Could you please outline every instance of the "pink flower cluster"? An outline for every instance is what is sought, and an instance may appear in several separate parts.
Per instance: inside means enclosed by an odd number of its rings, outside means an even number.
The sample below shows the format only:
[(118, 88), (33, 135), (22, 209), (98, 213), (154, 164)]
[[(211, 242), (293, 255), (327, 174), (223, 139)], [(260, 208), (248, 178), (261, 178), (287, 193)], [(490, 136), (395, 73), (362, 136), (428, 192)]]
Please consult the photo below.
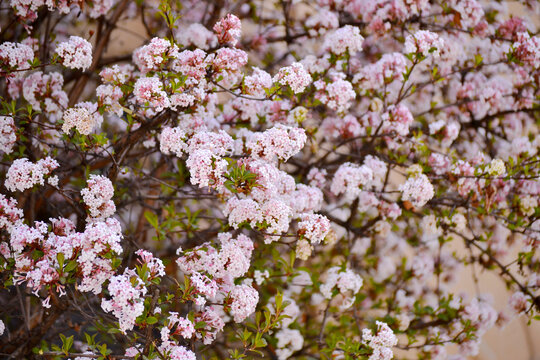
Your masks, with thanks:
[(329, 108), (338, 112), (345, 112), (351, 105), (351, 101), (355, 99), (356, 95), (351, 83), (346, 80), (344, 80), (345, 74), (333, 74), (333, 75), (328, 83), (322, 80), (314, 81), (314, 85), (317, 90), (315, 97)]
[(164, 154), (168, 155), (173, 154), (180, 157), (186, 152), (188, 148), (185, 140), (187, 135), (186, 135), (185, 131), (178, 127), (173, 128), (169, 127), (164, 127), (161, 133), (160, 138), (160, 151)]
[(0, 150), (7, 154), (12, 153), (14, 144), (17, 140), (16, 129), (13, 117), (9, 116), (0, 116)]
[(239, 18), (231, 14), (227, 14), (225, 18), (221, 19), (219, 22), (214, 25), (213, 29), (216, 33), (218, 40), (220, 44), (229, 44), (235, 47), (241, 35), (241, 22)]
[(448, 5), (455, 11), (459, 14), (459, 20), (458, 22), (461, 27), (466, 29), (475, 27), (484, 17), (484, 11), (480, 3), (476, 0), (450, 0)]
[(317, 214), (306, 214), (300, 217), (302, 221), (298, 223), (298, 233), (302, 236), (311, 241), (311, 243), (316, 244), (322, 242), (326, 237), (329, 233), (331, 229), (330, 221), (325, 216)]
[(58, 10), (61, 14), (66, 14), (70, 13), (72, 5), (78, 5), (92, 18), (97, 18), (108, 13), (108, 12), (116, 2), (115, 0), (94, 0), (90, 2), (83, 2), (80, 5), (80, 2), (67, 0), (58, 0), (54, 1), (48, 0), (10, 0), (10, 4), (14, 9), (17, 15), (30, 22), (34, 21), (37, 17), (38, 10), (43, 6), (47, 6), (49, 11)]
[(405, 43), (405, 47), (404, 51), (408, 54), (421, 54), (426, 58), (431, 52), (435, 58), (440, 56), (440, 52), (444, 47), (444, 39), (437, 34), (426, 30), (420, 30), (411, 35), (407, 36)]
[(433, 123), (429, 124), (429, 131), (431, 135), (435, 135), (440, 136), (443, 145), (450, 146), (454, 140), (458, 137), (460, 129), (459, 123), (454, 121), (450, 122), (441, 119)]
[(7, 197), (0, 193), (0, 230), (5, 230), (9, 231), (14, 225), (19, 224), (22, 220), (24, 216), (23, 211), (17, 207), (18, 203), (15, 199)]
[(133, 61), (143, 74), (160, 69), (161, 66), (168, 62), (169, 59), (175, 56), (178, 52), (178, 47), (167, 40), (155, 37), (151, 40), (149, 44), (136, 49), (133, 54)]
[(410, 201), (416, 207), (421, 207), (425, 205), (429, 200), (433, 198), (434, 194), (434, 188), (426, 175), (422, 174), (417, 174), (408, 178), (404, 184), (400, 185), (400, 189), (402, 192), (402, 201)]
[(230, 48), (221, 48), (216, 51), (215, 56), (212, 63), (214, 70), (218, 73), (223, 71), (230, 72), (235, 72), (248, 63), (248, 56), (246, 52), (242, 50), (238, 49)]
[(403, 79), (403, 75), (406, 69), (406, 57), (400, 53), (395, 52), (388, 54), (384, 54), (378, 62), (368, 65), (360, 69), (360, 71), (353, 77), (353, 83), (358, 83), (362, 90), (378, 90), (383, 88), (385, 84), (390, 83), (395, 80), (400, 81)]
[(147, 290), (142, 281), (133, 270), (127, 268), (123, 275), (116, 275), (111, 278), (108, 286), (108, 290), (111, 300), (102, 299), (101, 308), (107, 312), (112, 312), (115, 317), (119, 320), (119, 327), (121, 332), (125, 334), (129, 330), (133, 329), (137, 317), (143, 314), (144, 308), (144, 300)]
[(343, 163), (339, 168), (334, 175), (330, 189), (333, 194), (337, 196), (344, 193), (346, 201), (351, 201), (360, 195), (362, 189), (370, 183), (373, 179), (373, 172), (371, 168), (365, 164), (360, 166), (352, 163)]
[(309, 29), (308, 32), (310, 36), (315, 37), (318, 35), (324, 35), (328, 30), (335, 29), (339, 27), (339, 20), (337, 15), (333, 12), (317, 12), (309, 17), (306, 21), (305, 26)]
[(336, 287), (343, 298), (341, 304), (338, 306), (343, 310), (352, 306), (354, 302), (355, 296), (363, 285), (363, 281), (360, 276), (350, 269), (343, 270), (339, 267), (336, 266), (329, 269), (326, 274), (326, 279), (320, 287), (321, 294), (327, 299), (332, 299), (333, 295), (333, 291)]
[[(28, 286), (32, 288), (36, 294), (44, 287), (56, 288), (61, 295), (65, 294), (64, 287), (59, 281), (61, 275), (66, 272), (64, 268), (70, 260), (76, 260), (80, 270), (82, 281), (78, 287), (79, 291), (91, 291), (96, 294), (100, 293), (102, 284), (113, 275), (110, 256), (115, 253), (119, 254), (123, 251), (119, 244), (121, 239), (120, 230), (120, 224), (115, 219), (110, 219), (105, 222), (96, 222), (88, 225), (83, 233), (75, 233), (75, 226), (70, 220), (62, 218), (56, 219), (50, 219), (52, 227), (52, 232), (48, 232), (48, 225), (42, 222), (36, 222), (33, 228), (18, 220), (18, 211), (10, 215), (7, 209), (8, 220), (13, 225), (7, 228), (10, 232), (10, 243), (13, 253), (5, 252), (3, 256), (16, 258), (14, 276), (16, 283), (27, 282)], [(43, 303), (44, 307), (49, 307), (50, 296)], [(64, 260), (62, 268), (59, 260), (61, 254)], [(15, 206), (15, 202), (7, 205)], [(35, 249), (41, 251), (36, 254)]]
[(339, 117), (328, 117), (324, 119), (320, 127), (321, 132), (323, 133), (325, 137), (333, 140), (350, 139), (365, 134), (365, 129), (361, 125), (356, 117), (352, 115), (348, 114), (344, 116), (343, 115)]
[(536, 36), (531, 38), (529, 34), (524, 32), (517, 34), (517, 40), (513, 47), (515, 48), (514, 53), (517, 58), (522, 62), (530, 66), (535, 69), (538, 69), (540, 66), (540, 37)]
[(275, 336), (277, 340), (277, 347), (276, 354), (279, 360), (286, 360), (290, 358), (295, 352), (301, 350), (304, 343), (304, 339), (300, 331), (293, 329), (286, 328), (280, 330)]
[(77, 36), (70, 36), (69, 41), (60, 43), (56, 48), (56, 52), (60, 58), (63, 65), (69, 68), (85, 70), (91, 66), (92, 62), (92, 45), (86, 40)]
[(203, 306), (206, 301), (204, 298), (211, 300), (229, 295), (230, 300), (230, 311), (236, 322), (241, 322), (254, 311), (258, 301), (258, 292), (249, 285), (234, 285), (234, 279), (244, 276), (250, 267), (250, 261), (254, 243), (247, 237), (241, 234), (234, 238), (229, 233), (220, 233), (218, 236), (220, 243), (218, 247), (212, 246), (209, 242), (188, 251), (184, 251), (182, 256), (177, 259), (177, 263), (182, 271), (190, 277), (192, 283), (196, 290), (198, 304)]
[(96, 218), (106, 218), (111, 216), (116, 212), (116, 207), (113, 201), (111, 200), (114, 195), (114, 188), (111, 182), (107, 177), (100, 175), (93, 175), (93, 173), (87, 183), (87, 188), (83, 189), (81, 193), (84, 202), (88, 208), (91, 217)]
[(203, 50), (197, 49), (193, 51), (189, 50), (185, 50), (179, 53), (175, 58), (172, 65), (173, 70), (180, 72), (189, 77), (186, 81), (187, 83), (199, 81), (206, 75), (206, 69), (209, 64), (206, 53)]
[(99, 100), (99, 104), (105, 106), (106, 110), (116, 114), (117, 116), (121, 116), (124, 110), (119, 101), (123, 96), (123, 93), (120, 87), (110, 84), (104, 84), (96, 87), (96, 95)]
[(216, 36), (213, 32), (209, 30), (203, 25), (199, 23), (193, 23), (186, 27), (177, 30), (179, 30), (176, 35), (176, 38), (179, 44), (186, 46), (191, 45), (199, 49), (207, 50), (217, 45), (217, 40)]
[(385, 133), (390, 133), (394, 132), (399, 135), (406, 136), (409, 132), (410, 125), (414, 122), (413, 116), (407, 106), (401, 104), (396, 105), (392, 105), (388, 107), (388, 112), (382, 115), (382, 120), (384, 121), (382, 129), (383, 129)]
[(345, 25), (345, 26), (335, 30), (327, 35), (326, 35), (324, 43), (323, 48), (337, 55), (341, 55), (347, 52), (352, 56), (358, 52), (362, 50), (362, 46), (364, 38), (360, 34), (360, 30), (358, 27), (350, 25)]
[(397, 345), (398, 339), (386, 323), (378, 321), (376, 321), (377, 329), (375, 336), (370, 329), (363, 329), (362, 334), (362, 343), (368, 346), (372, 349), (372, 354), (370, 355), (369, 360), (390, 360), (394, 357), (391, 348)]
[(30, 68), (30, 63), (34, 58), (34, 52), (30, 46), (24, 44), (18, 43), (5, 42), (0, 45), (0, 67), (2, 68), (6, 67), (10, 70), (16, 69), (21, 70)]
[[(48, 177), (54, 169), (56, 169), (59, 165), (57, 161), (49, 157), (33, 163), (26, 158), (16, 159), (9, 168), (6, 175), (5, 187), (10, 191), (23, 191), (31, 188), (38, 184), (43, 186), (44, 184), (45, 177)], [(56, 182), (55, 178), (50, 177), (49, 181), (54, 183)]]
[(205, 325), (196, 334), (197, 338), (202, 340), (205, 345), (211, 344), (215, 340), (217, 333), (223, 330), (225, 323), (215, 308), (211, 306), (206, 306), (204, 310), (196, 315), (195, 320), (197, 322), (203, 322)]
[(159, 348), (161, 353), (166, 355), (166, 358), (172, 360), (197, 360), (196, 354), (189, 350), (183, 346), (172, 345), (168, 345), (163, 345)]
[(254, 313), (259, 299), (259, 295), (257, 291), (252, 287), (248, 285), (237, 285), (232, 290), (229, 295), (232, 302), (230, 307), (230, 311), (233, 316), (235, 322), (240, 323), (244, 321), (247, 317)]
[(47, 5), (50, 10), (58, 9), (60, 12), (65, 14), (70, 12), (70, 8), (67, 0), (56, 1), (38, 0), (10, 0), (10, 4), (14, 9), (17, 15), (30, 21), (34, 21), (37, 17), (37, 12), (40, 7)]
[(126, 83), (133, 75), (135, 68), (132, 64), (123, 64), (121, 65), (115, 64), (109, 67), (105, 67), (99, 74), (101, 78), (104, 83), (111, 83), (117, 85)]
[(113, 218), (109, 218), (104, 221), (89, 222), (80, 238), (80, 254), (77, 259), (82, 273), (82, 280), (79, 289), (86, 292), (92, 292), (98, 295), (102, 290), (102, 284), (110, 278), (114, 273), (112, 266), (111, 255), (120, 255), (123, 251), (121, 244), (122, 236), (121, 232), (122, 230), (119, 221)]
[(133, 94), (134, 94), (138, 103), (144, 105), (148, 104), (152, 108), (159, 112), (166, 108), (170, 107), (171, 105), (169, 98), (163, 88), (163, 84), (158, 77), (154, 76), (155, 77), (141, 77), (135, 82)]
[(308, 85), (312, 83), (312, 78), (308, 72), (304, 68), (302, 64), (297, 62), (295, 62), (289, 66), (280, 69), (278, 73), (274, 76), (273, 81), (282, 85), (288, 85), (295, 94), (303, 92)]
[(253, 249), (253, 241), (244, 235), (239, 235), (235, 240), (230, 233), (220, 233), (218, 236), (220, 243), (219, 249), (214, 247), (207, 243), (195, 248), (191, 251), (185, 252), (183, 256), (178, 258), (177, 262), (181, 270), (188, 274), (193, 274), (197, 272), (206, 273), (211, 276), (214, 280), (222, 279), (221, 283), (228, 282), (229, 286), (231, 280), (242, 276), (248, 271), (250, 264), (250, 260)]
[(273, 83), (271, 75), (265, 71), (257, 67), (253, 67), (253, 71), (252, 75), (246, 76), (244, 79), (244, 91), (249, 94), (262, 97), (266, 96), (266, 90), (271, 88)]
[(63, 119), (62, 131), (64, 131), (67, 135), (73, 127), (82, 135), (90, 135), (93, 130), (103, 122), (103, 118), (101, 114), (99, 114), (96, 103), (88, 102), (77, 103), (73, 108), (68, 109), (64, 112)]
[(193, 185), (197, 185), (200, 187), (211, 187), (218, 188), (222, 187), (225, 181), (224, 174), (226, 172), (228, 165), (227, 161), (214, 153), (210, 150), (206, 149), (202, 149), (191, 153), (186, 162), (186, 165), (190, 171), (190, 181)]
[[(179, 335), (186, 339), (191, 339), (195, 332), (195, 328), (192, 322), (188, 319), (178, 316), (178, 313), (174, 312), (170, 312), (170, 316), (168, 318), (168, 323), (167, 327), (163, 327), (161, 331), (161, 338), (163, 343), (166, 343), (170, 341), (169, 338), (175, 335)], [(174, 329), (174, 331), (170, 331)]]
[[(67, 108), (68, 102), (68, 98), (63, 89), (64, 79), (60, 73), (52, 72), (45, 74), (40, 71), (32, 73), (25, 78), (23, 82), (22, 89), (24, 99), (32, 106), (33, 110), (42, 111), (51, 116), (56, 117), (61, 117), (63, 109)], [(18, 94), (13, 97), (17, 98)]]
[(254, 158), (260, 158), (268, 162), (274, 162), (277, 160), (286, 161), (291, 157), (297, 153), (304, 147), (307, 137), (303, 128), (288, 127), (283, 125), (278, 125), (261, 133), (254, 133), (252, 137), (247, 141), (246, 146)]

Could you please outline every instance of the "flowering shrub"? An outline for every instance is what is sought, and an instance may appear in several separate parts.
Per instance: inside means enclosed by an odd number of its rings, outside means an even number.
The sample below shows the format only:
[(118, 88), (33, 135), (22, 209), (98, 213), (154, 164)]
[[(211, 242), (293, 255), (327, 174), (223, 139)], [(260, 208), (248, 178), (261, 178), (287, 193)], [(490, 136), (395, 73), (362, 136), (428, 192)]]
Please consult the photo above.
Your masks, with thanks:
[[(467, 0), (282, 1), (238, 0), (224, 1), (108, 0), (76, 1), (10, 0), (0, 10), (0, 353), (11, 358), (80, 359), (370, 359), (465, 359), (479, 354), (485, 332), (520, 317), (533, 321), (540, 319), (540, 44), (537, 3)], [(478, 286), (484, 272), (494, 275), (507, 286), (506, 307), (496, 306), (491, 295)], [(118, 54), (120, 35), (139, 22), (141, 42), (129, 54)], [(461, 279), (472, 272), (477, 292), (463, 291)]]

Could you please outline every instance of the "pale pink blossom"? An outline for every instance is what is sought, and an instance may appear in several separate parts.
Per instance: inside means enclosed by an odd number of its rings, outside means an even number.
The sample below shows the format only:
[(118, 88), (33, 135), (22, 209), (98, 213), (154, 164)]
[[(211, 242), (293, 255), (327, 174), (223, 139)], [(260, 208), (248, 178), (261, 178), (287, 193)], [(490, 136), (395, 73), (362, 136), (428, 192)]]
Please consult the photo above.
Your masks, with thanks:
[(232, 14), (228, 14), (214, 25), (213, 29), (217, 36), (218, 40), (220, 44), (229, 44), (235, 47), (241, 35), (241, 23), (240, 19), (236, 16)]
[(261, 97), (266, 97), (266, 90), (271, 88), (273, 83), (272, 78), (267, 72), (257, 67), (253, 67), (253, 71), (252, 75), (244, 77), (244, 81), (245, 93)]
[(0, 151), (4, 152), (4, 153), (8, 154), (12, 152), (16, 141), (17, 141), (16, 130), (13, 117), (9, 116), (0, 116)]
[(93, 173), (87, 183), (87, 188), (83, 189), (81, 193), (84, 202), (88, 208), (90, 215), (95, 218), (106, 218), (114, 214), (116, 210), (116, 207), (113, 201), (111, 200), (114, 194), (114, 188), (111, 182), (108, 178), (101, 175), (93, 175)]
[(326, 274), (326, 279), (320, 287), (321, 294), (327, 299), (331, 299), (333, 296), (333, 291), (336, 287), (345, 299), (341, 306), (342, 310), (349, 308), (353, 304), (355, 296), (363, 285), (363, 281), (361, 277), (350, 269), (346, 269), (343, 271), (337, 266), (329, 269)]
[(450, 0), (448, 4), (451, 8), (459, 13), (459, 22), (462, 28), (470, 28), (474, 27), (483, 19), (484, 15), (484, 11), (480, 3), (476, 0)]
[(207, 58), (207, 54), (202, 50), (196, 49), (193, 51), (189, 50), (185, 50), (180, 52), (176, 55), (172, 66), (174, 70), (180, 72), (188, 77), (187, 82), (190, 83), (192, 82), (191, 78), (196, 81), (200, 81), (206, 74), (206, 70), (209, 65), (209, 62)]
[(410, 125), (415, 121), (409, 109), (405, 105), (399, 104), (397, 106), (393, 105), (390, 106), (387, 113), (383, 114), (382, 118), (384, 122), (384, 127), (385, 132), (394, 132), (402, 136), (406, 136), (409, 132)]
[(410, 201), (413, 205), (417, 207), (421, 207), (425, 205), (428, 201), (432, 199), (434, 195), (434, 188), (426, 175), (422, 174), (419, 174), (408, 178), (404, 184), (400, 185), (400, 189), (402, 192), (402, 201)]
[(37, 185), (44, 185), (45, 177), (49, 176), (53, 170), (59, 167), (59, 163), (55, 160), (49, 157), (33, 163), (26, 158), (16, 159), (7, 171), (6, 178), (4, 185), (9, 191), (23, 191), (31, 188)]
[(377, 329), (375, 334), (369, 329), (363, 329), (362, 334), (362, 343), (370, 347), (373, 351), (368, 360), (389, 360), (393, 358), (393, 353), (391, 348), (397, 345), (398, 339), (386, 323), (378, 321), (376, 321)]
[(100, 126), (103, 121), (103, 117), (98, 112), (96, 103), (88, 102), (77, 103), (73, 108), (68, 109), (64, 112), (62, 130), (63, 131), (68, 134), (73, 127), (82, 135), (89, 135), (96, 127)]
[(194, 45), (198, 49), (206, 50), (217, 45), (217, 37), (213, 32), (209, 30), (203, 25), (199, 23), (193, 23), (186, 27), (182, 26), (177, 29), (176, 38), (179, 44), (186, 46), (190, 45)]
[(55, 117), (61, 117), (63, 109), (67, 108), (68, 102), (67, 94), (63, 90), (64, 78), (60, 73), (52, 72), (45, 74), (41, 71), (37, 71), (30, 74), (24, 79), (22, 87), (23, 97), (31, 104), (33, 109), (36, 110), (43, 111)]
[(101, 308), (107, 312), (112, 312), (119, 322), (119, 328), (121, 332), (125, 334), (129, 330), (133, 329), (137, 317), (143, 314), (144, 308), (144, 297), (147, 291), (140, 278), (131, 270), (127, 269), (124, 275), (117, 275), (112, 277), (108, 286), (108, 290), (111, 300), (102, 299)]
[(160, 136), (160, 151), (164, 154), (168, 155), (173, 154), (180, 157), (187, 152), (188, 147), (185, 141), (186, 135), (185, 131), (178, 127), (170, 128), (172, 127), (164, 127)]
[(91, 66), (92, 62), (92, 45), (87, 40), (77, 36), (70, 36), (69, 41), (60, 43), (56, 48), (56, 52), (60, 58), (63, 65), (69, 68), (85, 70)]
[(136, 49), (133, 54), (133, 61), (143, 74), (153, 71), (159, 70), (168, 60), (176, 54), (178, 50), (177, 46), (172, 44), (168, 40), (155, 37), (148, 44)]
[(230, 307), (230, 311), (236, 323), (240, 323), (244, 321), (247, 317), (254, 313), (259, 299), (259, 295), (257, 291), (253, 287), (246, 285), (236, 285), (233, 289), (230, 294), (231, 303)]
[(359, 165), (351, 163), (343, 163), (339, 168), (333, 177), (330, 189), (333, 194), (337, 196), (341, 194), (344, 194), (347, 200), (351, 201), (359, 195), (363, 187), (370, 183), (373, 178), (373, 171), (368, 166), (364, 165), (359, 166)]
[(224, 71), (228, 71), (232, 72), (237, 71), (241, 68), (246, 65), (248, 60), (248, 56), (246, 52), (242, 50), (238, 49), (226, 48), (221, 48), (216, 51), (216, 55), (213, 61), (213, 66), (216, 72)]
[(250, 150), (252, 157), (259, 158), (272, 162), (278, 159), (283, 161), (287, 161), (292, 156), (299, 152), (303, 147), (307, 139), (304, 129), (289, 127), (281, 125), (276, 125), (276, 126), (261, 133), (255, 133), (246, 144), (246, 147)]
[(346, 80), (341, 79), (342, 76), (335, 74), (328, 83), (322, 80), (314, 81), (314, 85), (317, 90), (315, 97), (329, 108), (338, 112), (343, 112), (351, 106), (351, 101), (355, 99), (356, 95), (351, 83)]
[(135, 96), (138, 103), (144, 105), (148, 104), (150, 107), (155, 108), (156, 111), (161, 111), (165, 108), (170, 107), (170, 101), (166, 93), (163, 89), (163, 84), (158, 77), (143, 77), (138, 79), (135, 83), (133, 93)]
[(524, 32), (517, 34), (517, 42), (512, 46), (515, 48), (514, 53), (517, 58), (522, 62), (536, 69), (540, 67), (540, 37), (536, 36), (531, 38), (529, 34)]
[(7, 70), (17, 69), (19, 70), (31, 68), (29, 63), (34, 59), (34, 52), (31, 47), (28, 46), (21, 43), (3, 42), (5, 43), (0, 44), (0, 60), (2, 68), (7, 67)]
[(349, 25), (345, 25), (345, 26), (335, 30), (332, 32), (326, 35), (323, 47), (327, 50), (337, 55), (341, 55), (347, 52), (352, 56), (354, 55), (362, 49), (362, 45), (364, 38), (360, 35), (360, 31), (358, 27)]
[(301, 63), (296, 62), (288, 66), (280, 69), (278, 73), (273, 77), (273, 81), (282, 85), (286, 85), (290, 86), (291, 90), (296, 94), (303, 92), (308, 85), (312, 82), (312, 78), (308, 72), (306, 71)]
[(407, 36), (405, 43), (405, 53), (409, 54), (413, 53), (417, 54), (421, 54), (426, 57), (431, 53), (432, 53), (434, 57), (439, 57), (440, 53), (444, 46), (444, 39), (437, 34), (426, 30), (420, 30), (411, 35)]
[(322, 242), (329, 233), (331, 229), (330, 221), (325, 216), (317, 214), (305, 214), (300, 217), (302, 221), (298, 223), (298, 233), (311, 241), (311, 243), (316, 244)]

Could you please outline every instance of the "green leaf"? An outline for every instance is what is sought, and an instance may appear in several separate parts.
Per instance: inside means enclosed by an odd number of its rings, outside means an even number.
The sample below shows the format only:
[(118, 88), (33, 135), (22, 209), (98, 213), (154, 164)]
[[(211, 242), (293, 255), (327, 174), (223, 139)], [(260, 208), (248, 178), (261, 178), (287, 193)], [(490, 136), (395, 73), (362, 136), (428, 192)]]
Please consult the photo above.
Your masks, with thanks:
[(57, 257), (58, 265), (59, 263), (59, 269), (63, 269), (64, 262), (65, 258), (63, 253), (59, 252), (56, 257)]
[(159, 227), (158, 218), (156, 214), (150, 211), (145, 211), (144, 214), (145, 217), (148, 222), (156, 229)]
[(64, 270), (64, 271), (69, 272), (73, 270), (77, 267), (77, 262), (75, 260), (71, 260), (66, 266)]
[(206, 325), (206, 322), (202, 321), (198, 322), (195, 325), (195, 329), (201, 329), (205, 327), (206, 327), (207, 323)]
[(483, 60), (482, 56), (480, 54), (476, 54), (474, 57), (474, 61), (476, 66), (480, 66), (478, 65), (482, 64)]
[(62, 343), (62, 352), (67, 356), (69, 352), (69, 351), (73, 344), (73, 336), (71, 336), (68, 338), (67, 338), (62, 334), (60, 334), (61, 339)]
[(255, 343), (256, 347), (266, 347), (267, 345), (267, 341), (263, 338), (262, 337), (255, 340), (257, 341)]
[(157, 323), (158, 319), (156, 317), (150, 316), (152, 317), (147, 317), (146, 319), (146, 323), (149, 324), (153, 324)]

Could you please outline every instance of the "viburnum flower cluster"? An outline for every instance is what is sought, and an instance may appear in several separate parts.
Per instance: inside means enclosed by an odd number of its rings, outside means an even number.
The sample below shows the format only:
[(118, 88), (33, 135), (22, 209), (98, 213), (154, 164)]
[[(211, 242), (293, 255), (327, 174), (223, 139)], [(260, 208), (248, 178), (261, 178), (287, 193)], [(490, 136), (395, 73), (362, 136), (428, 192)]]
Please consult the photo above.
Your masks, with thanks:
[(91, 66), (92, 62), (92, 45), (86, 40), (77, 36), (71, 36), (67, 42), (60, 43), (56, 48), (56, 52), (60, 58), (63, 65), (69, 68), (85, 70)]
[(2, 68), (7, 66), (6, 70), (13, 69), (23, 70), (29, 68), (30, 66), (29, 62), (33, 61), (34, 56), (34, 52), (30, 46), (20, 43), (5, 42), (0, 45), (0, 58), (2, 61)]
[(377, 321), (376, 324), (377, 327), (375, 335), (370, 329), (363, 329), (362, 336), (362, 342), (367, 345), (372, 349), (373, 353), (370, 355), (369, 360), (374, 360), (378, 359), (383, 360), (389, 360), (393, 358), (392, 347), (396, 346), (398, 342), (397, 338), (387, 324), (383, 322)]
[(89, 209), (90, 215), (93, 217), (101, 217), (106, 218), (114, 214), (116, 210), (115, 203), (111, 200), (114, 194), (114, 189), (110, 180), (104, 176), (98, 175), (90, 175), (90, 179), (88, 181), (88, 186), (81, 191), (81, 195), (84, 202)]
[(31, 188), (38, 184), (43, 186), (45, 183), (45, 177), (47, 177), (49, 183), (54, 186), (58, 181), (56, 177), (48, 177), (53, 170), (59, 167), (59, 163), (55, 160), (49, 157), (33, 163), (26, 158), (16, 159), (9, 168), (6, 174), (6, 180), (4, 185), (8, 190), (13, 192), (18, 191), (23, 191)]
[(82, 135), (89, 135), (97, 126), (101, 125), (103, 118), (98, 112), (97, 105), (91, 102), (81, 102), (83, 103), (76, 104), (75, 107), (67, 109), (64, 113), (63, 120), (62, 131), (68, 134), (73, 127)]
[(405, 41), (405, 53), (410, 54), (421, 54), (427, 57), (431, 52), (436, 57), (440, 57), (440, 52), (444, 46), (444, 40), (439, 38), (439, 35), (430, 31), (420, 30), (413, 34), (408, 36)]
[(331, 299), (333, 296), (333, 291), (336, 287), (343, 298), (342, 302), (339, 307), (342, 309), (346, 309), (353, 305), (354, 301), (354, 297), (360, 289), (363, 283), (362, 278), (349, 269), (345, 269), (344, 271), (338, 267), (331, 267), (326, 274), (326, 280), (320, 287), (321, 294), (327, 299)]
[(0, 8), (0, 347), (7, 358), (107, 358), (196, 360), (200, 358), (263, 359), (457, 359), (489, 357), (486, 348), (506, 358), (529, 358), (526, 347), (492, 342), (492, 334), (525, 331), (514, 319), (537, 321), (540, 313), (540, 203), (540, 137), (537, 123), (540, 115), (540, 42), (535, 3), (467, 0), (281, 1), (140, 0), (44, 1), (10, 0)]
[(0, 130), (1, 134), (0, 141), (0, 150), (5, 153), (8, 154), (13, 151), (13, 147), (17, 139), (16, 133), (16, 129), (13, 117), (9, 116), (0, 116)]
[(108, 290), (111, 300), (107, 300), (103, 299), (101, 306), (104, 311), (113, 313), (113, 315), (119, 319), (119, 325), (120, 331), (125, 332), (132, 329), (138, 316), (142, 314), (144, 310), (143, 298), (146, 293), (147, 289), (137, 275), (127, 269), (125, 274), (113, 276), (109, 281)]

